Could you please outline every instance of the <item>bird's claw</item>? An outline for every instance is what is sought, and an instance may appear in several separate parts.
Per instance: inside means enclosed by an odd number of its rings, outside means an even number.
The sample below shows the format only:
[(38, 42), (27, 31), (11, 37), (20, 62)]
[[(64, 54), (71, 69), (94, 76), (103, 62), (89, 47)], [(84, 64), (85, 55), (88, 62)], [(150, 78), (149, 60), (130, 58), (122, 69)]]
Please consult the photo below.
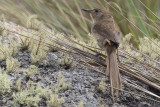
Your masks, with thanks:
[(111, 42), (107, 39), (105, 39), (103, 44), (106, 45), (106, 44), (111, 45)]

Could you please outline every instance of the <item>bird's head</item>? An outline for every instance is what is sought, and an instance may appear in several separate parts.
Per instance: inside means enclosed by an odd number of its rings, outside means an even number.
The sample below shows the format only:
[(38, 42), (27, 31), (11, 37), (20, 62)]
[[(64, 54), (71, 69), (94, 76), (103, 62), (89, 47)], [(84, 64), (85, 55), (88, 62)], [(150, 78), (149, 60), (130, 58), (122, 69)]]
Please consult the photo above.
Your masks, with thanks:
[(95, 8), (97, 9), (90, 9), (92, 10), (88, 9), (81, 9), (84, 11), (92, 15), (92, 16), (94, 20), (95, 21), (96, 21), (103, 17), (104, 16), (109, 18), (113, 16), (112, 15), (110, 12), (99, 9)]

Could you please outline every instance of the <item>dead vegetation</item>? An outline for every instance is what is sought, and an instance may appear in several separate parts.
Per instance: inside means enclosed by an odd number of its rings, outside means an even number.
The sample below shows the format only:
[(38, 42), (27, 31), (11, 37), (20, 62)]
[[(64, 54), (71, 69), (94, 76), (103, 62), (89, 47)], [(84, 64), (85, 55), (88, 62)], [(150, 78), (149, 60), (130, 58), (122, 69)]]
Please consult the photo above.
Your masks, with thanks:
[[(45, 53), (53, 48), (60, 52), (65, 53), (63, 57), (65, 57), (58, 64), (63, 65), (71, 66), (72, 63), (78, 63), (103, 75), (105, 74), (96, 67), (106, 68), (105, 61), (105, 53), (101, 51), (98, 47), (96, 49), (92, 44), (97, 45), (93, 41), (89, 44), (82, 42), (75, 41), (74, 38), (71, 38), (67, 35), (59, 33), (55, 35), (53, 31), (53, 33), (47, 28), (39, 28), (40, 30), (32, 32), (24, 31), (26, 32), (18, 32), (8, 28), (1, 25), (1, 28), (5, 29), (11, 36), (15, 34), (18, 35), (18, 40), (21, 45), (21, 49), (28, 49), (31, 54), (31, 63), (36, 65), (38, 63), (45, 57)], [(149, 51), (145, 51), (137, 50), (133, 47), (128, 44), (132, 35), (129, 34), (123, 38), (122, 46), (120, 46), (119, 53), (123, 60), (120, 61), (119, 66), (120, 71), (123, 75), (123, 84), (132, 87), (149, 95), (155, 98), (148, 98), (142, 95), (138, 95), (141, 97), (144, 97), (149, 100), (152, 100), (159, 103), (160, 96), (148, 90), (143, 88), (138, 84), (134, 83), (125, 76), (128, 76), (142, 82), (155, 89), (160, 91), (160, 82), (158, 78), (160, 77), (159, 73), (160, 71), (159, 67), (160, 65), (156, 59), (158, 59), (157, 53), (155, 57), (153, 53), (149, 53)], [(17, 82), (17, 88), (15, 88), (19, 91), (14, 93), (13, 96), (15, 100), (15, 104), (26, 104), (32, 106), (36, 106), (39, 101), (41, 97), (45, 97), (49, 100), (47, 102), (50, 107), (52, 105), (56, 103), (58, 107), (62, 104), (63, 98), (58, 99), (57, 95), (60, 90), (69, 88), (69, 84), (64, 83), (64, 78), (62, 74), (58, 74), (58, 85), (51, 90), (56, 94), (52, 94), (47, 97), (44, 93), (49, 90), (47, 88), (43, 89), (37, 84), (39, 88), (33, 89), (34, 86), (28, 82), (28, 89), (20, 89), (21, 82), (21, 78)], [(17, 72), (21, 71), (26, 75), (30, 76), (38, 73), (36, 66), (32, 65), (26, 70), (19, 70), (20, 63), (16, 59), (12, 58), (15, 54), (10, 54), (18, 51), (9, 51), (14, 48), (15, 48), (15, 44), (8, 48), (3, 48), (2, 52), (10, 53), (5, 57), (2, 59), (6, 59), (7, 71), (10, 72)], [(109, 85), (105, 85), (103, 80), (99, 83), (99, 88), (104, 92)], [(147, 70), (146, 71), (139, 69), (139, 65)], [(74, 57), (72, 59), (68, 59), (69, 55)], [(10, 90), (9, 86), (6, 86), (7, 90)], [(80, 106), (83, 105), (82, 102), (78, 105)], [(42, 94), (38, 93), (41, 89)], [(131, 94), (135, 94), (137, 93), (128, 92)], [(99, 55), (99, 57), (96, 56), (97, 52)], [(119, 91), (126, 92), (125, 90), (121, 90)], [(157, 48), (153, 48), (157, 52)], [(31, 90), (31, 94), (27, 93)], [(3, 44), (0, 46), (2, 47), (5, 45)], [(36, 99), (31, 101), (30, 99)], [(45, 35), (40, 35), (43, 33)], [(42, 33), (35, 33), (40, 32)], [(157, 100), (153, 99), (156, 98)]]
[[(47, 52), (52, 50), (64, 53), (62, 59), (58, 63), (63, 66), (71, 67), (73, 63), (77, 63), (88, 68), (105, 76), (105, 75), (99, 68), (106, 68), (105, 61), (106, 54), (100, 49), (98, 47), (91, 34), (88, 34), (89, 39), (87, 43), (77, 38), (76, 40), (73, 36), (55, 31), (56, 30), (51, 30), (45, 26), (41, 22), (36, 19), (38, 17), (35, 15), (31, 15), (27, 21), (27, 27), (33, 30), (17, 30), (10, 26), (5, 20), (4, 17), (1, 23), (0, 21), (1, 36), (2, 34), (1, 41), (8, 40), (10, 43), (0, 43), (0, 60), (6, 60), (6, 68), (7, 74), (2, 68), (0, 71), (0, 95), (11, 91), (10, 87), (12, 84), (8, 77), (7, 73), (13, 72), (21, 72), (30, 77), (31, 76), (38, 74), (38, 69), (36, 65), (45, 59)], [(150, 40), (145, 37), (140, 39), (139, 50), (130, 44), (131, 38), (133, 38), (133, 34), (129, 34), (124, 37), (118, 52), (120, 57), (122, 57), (119, 63), (119, 67), (120, 71), (123, 75), (123, 84), (138, 90), (147, 94), (151, 96), (150, 98), (143, 95), (137, 95), (136, 93), (128, 92), (125, 90), (119, 90), (126, 93), (134, 94), (138, 96), (155, 102), (160, 103), (160, 96), (156, 93), (144, 88), (139, 84), (134, 83), (133, 81), (127, 78), (128, 77), (132, 78), (141, 82), (156, 90), (160, 91), (160, 65), (159, 61), (160, 57), (160, 48), (158, 47), (160, 43), (157, 39), (152, 39), (153, 42), (149, 42)], [(59, 74), (57, 80), (58, 85), (44, 88), (39, 83), (34, 83), (30, 80), (27, 82), (26, 89), (21, 88), (21, 78), (18, 79), (16, 83), (16, 90), (12, 96), (14, 99), (14, 105), (17, 106), (22, 105), (33, 106), (37, 106), (38, 102), (43, 98), (47, 99), (48, 106), (56, 105), (58, 107), (63, 103), (63, 98), (58, 98), (58, 91), (69, 89), (69, 83), (64, 82), (64, 78), (62, 74)], [(21, 64), (14, 57), (19, 50), (19, 49), (28, 50), (31, 54), (31, 61), (32, 65), (27, 69), (21, 69), (19, 68)], [(111, 86), (109, 84), (105, 84), (103, 78), (100, 83), (93, 83), (96, 85), (104, 92), (106, 88)], [(81, 101), (77, 107), (83, 107), (83, 101)], [(97, 53), (99, 55), (97, 58)], [(49, 94), (45, 93), (48, 92)], [(17, 37), (14, 36), (17, 35)]]

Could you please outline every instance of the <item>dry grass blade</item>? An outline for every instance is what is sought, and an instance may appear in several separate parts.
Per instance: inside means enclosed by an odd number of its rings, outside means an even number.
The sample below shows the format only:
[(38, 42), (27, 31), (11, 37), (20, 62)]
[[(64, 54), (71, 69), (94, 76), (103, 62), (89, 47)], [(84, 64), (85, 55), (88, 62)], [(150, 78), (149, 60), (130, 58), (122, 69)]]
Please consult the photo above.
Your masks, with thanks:
[(138, 0), (146, 9), (150, 11), (150, 13), (152, 13), (159, 21), (160, 19), (160, 18), (151, 11), (146, 5), (139, 0)]
[(125, 75), (127, 75), (131, 77), (135, 78), (144, 83), (160, 91), (160, 86), (152, 82), (145, 78), (141, 75), (135, 72), (132, 68), (132, 71), (129, 67), (122, 64), (118, 67), (120, 68), (120, 72), (124, 74)]
[(134, 88), (141, 91), (146, 93), (159, 99), (160, 99), (160, 96), (157, 95), (149, 91), (138, 85), (132, 82), (126, 78), (122, 78), (126, 81), (124, 81), (125, 84)]
[(158, 75), (152, 73), (148, 73), (142, 72), (138, 70), (123, 63), (120, 63), (128, 67), (133, 70), (134, 70), (134, 72), (140, 75), (154, 83), (155, 83), (160, 86), (159, 82), (160, 84), (160, 80), (157, 78), (160, 78)]
[(149, 69), (151, 69), (155, 71), (156, 72), (160, 72), (160, 69), (153, 66), (147, 63), (146, 63), (137, 57), (134, 56), (127, 52), (128, 51), (122, 50), (124, 51), (120, 51), (121, 53), (126, 54), (130, 57), (134, 59), (140, 63), (142, 64)]
[(95, 68), (89, 64), (85, 62), (81, 62), (83, 61), (79, 62), (81, 65), (85, 65), (84, 66), (89, 68), (92, 69), (92, 70), (97, 72), (103, 75), (104, 75), (106, 74), (102, 72)]
[(137, 9), (140, 13), (144, 15), (151, 23), (152, 21), (152, 23), (158, 30), (155, 31), (160, 32), (159, 29), (160, 31), (160, 27), (151, 19), (141, 11), (142, 10)]
[[(86, 21), (91, 23), (90, 20), (89, 20), (82, 15), (76, 14), (78, 13), (75, 13), (69, 5), (66, 0), (62, 0), (62, 2), (66, 5), (69, 10), (73, 15), (75, 18), (75, 20), (76, 18), (81, 27), (85, 32), (89, 32), (88, 31), (87, 27), (86, 22), (84, 22), (85, 19)], [(83, 20), (83, 24), (81, 24), (81, 20), (78, 18), (76, 17), (80, 17), (81, 16), (82, 20)], [(85, 26), (85, 27), (84, 28), (84, 26)]]
[[(80, 8), (77, 2), (77, 0), (74, 0), (74, 1), (79, 13), (80, 13), (81, 18), (84, 24), (84, 28), (87, 28), (87, 25), (84, 19), (84, 17)], [(87, 32), (89, 32), (88, 29)]]
[(70, 19), (60, 7), (58, 3), (55, 2), (57, 7), (62, 15), (66, 18), (71, 27), (78, 36), (81, 37), (79, 33), (75, 27), (74, 26), (71, 20)]
[(144, 56), (150, 60), (158, 64), (159, 66), (160, 64), (160, 62), (159, 62), (155, 60), (149, 56), (136, 49), (131, 47), (131, 49), (132, 49), (138, 53), (142, 54)]
[[(143, 95), (141, 95), (131, 92), (121, 89), (119, 89), (113, 88), (116, 90), (123, 91), (121, 92), (132, 94), (130, 95), (135, 95), (149, 100), (159, 103), (160, 103), (160, 101), (156, 100), (152, 98), (149, 98)], [(110, 88), (111, 86), (110, 85), (106, 85), (98, 83), (92, 83), (98, 85), (102, 85)], [(151, 93), (150, 95), (152, 95)]]

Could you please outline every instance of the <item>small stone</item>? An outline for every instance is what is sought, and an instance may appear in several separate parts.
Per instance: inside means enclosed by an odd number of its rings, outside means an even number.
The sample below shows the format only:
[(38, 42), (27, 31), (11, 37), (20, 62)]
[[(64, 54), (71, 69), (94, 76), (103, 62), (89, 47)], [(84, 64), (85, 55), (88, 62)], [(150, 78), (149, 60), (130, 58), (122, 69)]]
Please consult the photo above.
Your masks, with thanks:
[(117, 103), (114, 103), (112, 107), (119, 107), (121, 106)]

